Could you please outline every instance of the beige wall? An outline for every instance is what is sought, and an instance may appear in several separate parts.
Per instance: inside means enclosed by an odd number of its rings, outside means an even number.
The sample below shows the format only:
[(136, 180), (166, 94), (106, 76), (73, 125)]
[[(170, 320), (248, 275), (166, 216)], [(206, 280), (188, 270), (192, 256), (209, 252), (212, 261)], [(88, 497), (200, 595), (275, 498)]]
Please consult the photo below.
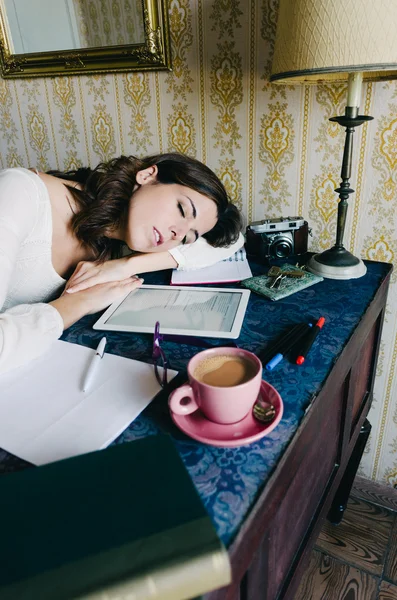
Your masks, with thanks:
[[(0, 81), (0, 166), (35, 166), (44, 170), (51, 168), (66, 169), (87, 164), (92, 165), (121, 153), (145, 154), (168, 150), (177, 150), (196, 156), (214, 168), (226, 185), (233, 200), (242, 210), (247, 220), (291, 214), (304, 214), (313, 229), (312, 250), (327, 248), (334, 239), (337, 202), (333, 190), (339, 183), (343, 133), (340, 127), (327, 121), (328, 117), (343, 113), (346, 96), (346, 87), (280, 87), (269, 85), (266, 81), (274, 37), (277, 0), (169, 0), (174, 72), (124, 74), (93, 77)], [(356, 191), (351, 199), (345, 240), (348, 248), (365, 258), (393, 262), (397, 247), (396, 233), (397, 125), (397, 83), (364, 85), (362, 111), (376, 118), (356, 132), (352, 184)], [(376, 382), (374, 403), (370, 416), (373, 430), (361, 467), (362, 475), (392, 484), (397, 481), (397, 398), (395, 366), (397, 349), (396, 284), (394, 275), (391, 289)]]

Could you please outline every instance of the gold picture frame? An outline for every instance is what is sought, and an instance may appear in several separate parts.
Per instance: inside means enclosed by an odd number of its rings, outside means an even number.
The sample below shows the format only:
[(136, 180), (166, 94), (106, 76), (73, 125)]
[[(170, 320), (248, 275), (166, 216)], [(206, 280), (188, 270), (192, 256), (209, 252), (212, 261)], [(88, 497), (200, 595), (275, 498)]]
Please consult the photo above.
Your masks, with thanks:
[(11, 50), (13, 46), (10, 35), (4, 0), (0, 0), (0, 58), (1, 74), (3, 78), (21, 78), (88, 74), (95, 74), (117, 72), (157, 70), (171, 70), (171, 55), (167, 0), (137, 0), (142, 6), (142, 17), (144, 36), (144, 42), (140, 43), (106, 46), (86, 47), (76, 50), (36, 52), (22, 54), (14, 54)]

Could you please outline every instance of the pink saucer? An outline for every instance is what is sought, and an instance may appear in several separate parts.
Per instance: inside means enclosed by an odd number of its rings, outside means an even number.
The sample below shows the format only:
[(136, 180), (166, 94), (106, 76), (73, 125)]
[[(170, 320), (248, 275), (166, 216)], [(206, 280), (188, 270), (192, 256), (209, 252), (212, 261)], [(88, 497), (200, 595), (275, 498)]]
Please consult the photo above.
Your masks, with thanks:
[(269, 433), (277, 426), (283, 415), (283, 403), (281, 397), (274, 387), (267, 382), (262, 380), (260, 392), (264, 401), (273, 404), (276, 410), (276, 415), (272, 422), (268, 423), (261, 423), (254, 418), (252, 411), (243, 419), (237, 423), (233, 424), (218, 424), (207, 419), (199, 409), (188, 415), (177, 415), (171, 411), (171, 416), (174, 422), (186, 435), (203, 443), (215, 446), (226, 447), (234, 447), (249, 444), (263, 437)]

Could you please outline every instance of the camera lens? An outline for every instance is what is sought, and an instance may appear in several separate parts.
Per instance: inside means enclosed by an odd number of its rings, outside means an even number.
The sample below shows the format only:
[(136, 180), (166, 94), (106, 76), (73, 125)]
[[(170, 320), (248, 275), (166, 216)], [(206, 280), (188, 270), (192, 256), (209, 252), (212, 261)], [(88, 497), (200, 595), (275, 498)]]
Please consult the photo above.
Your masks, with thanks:
[(285, 258), (289, 256), (292, 252), (293, 248), (292, 239), (286, 236), (278, 236), (273, 242), (271, 249), (271, 253), (273, 257), (280, 258)]
[(275, 250), (276, 256), (279, 258), (284, 258), (288, 256), (291, 252), (291, 246), (286, 243), (280, 243)]

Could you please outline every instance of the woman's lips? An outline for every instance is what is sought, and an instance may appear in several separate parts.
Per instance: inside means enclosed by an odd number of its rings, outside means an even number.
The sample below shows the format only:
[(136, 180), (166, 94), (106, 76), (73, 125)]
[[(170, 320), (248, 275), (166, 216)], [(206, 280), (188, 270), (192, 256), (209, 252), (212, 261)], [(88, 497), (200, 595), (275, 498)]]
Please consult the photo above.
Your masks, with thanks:
[(153, 228), (154, 236), (155, 246), (158, 246), (163, 243), (163, 239), (160, 232), (154, 227)]

